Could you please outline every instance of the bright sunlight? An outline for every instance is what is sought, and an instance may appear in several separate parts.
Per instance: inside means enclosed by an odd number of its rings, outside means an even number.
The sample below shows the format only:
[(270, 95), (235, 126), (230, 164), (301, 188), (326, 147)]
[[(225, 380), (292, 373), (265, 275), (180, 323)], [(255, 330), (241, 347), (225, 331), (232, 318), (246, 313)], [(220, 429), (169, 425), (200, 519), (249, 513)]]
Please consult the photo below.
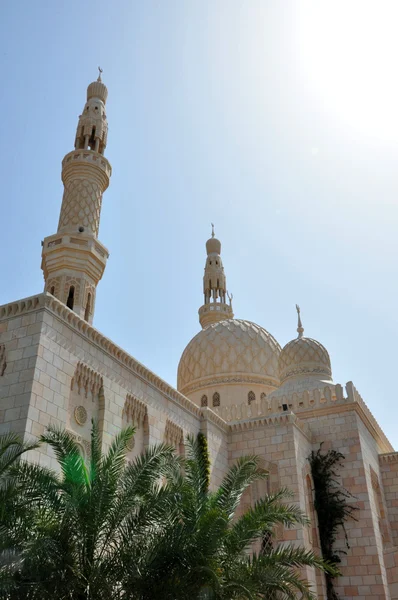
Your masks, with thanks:
[(381, 0), (377, 2), (366, 0), (336, 0), (332, 1), (316, 0), (304, 0), (298, 9), (299, 17), (299, 60), (302, 72), (312, 92), (318, 94), (326, 111), (348, 127), (364, 135), (386, 140), (398, 139), (398, 85), (397, 68), (398, 46), (397, 26), (398, 20), (398, 2), (391, 0)]

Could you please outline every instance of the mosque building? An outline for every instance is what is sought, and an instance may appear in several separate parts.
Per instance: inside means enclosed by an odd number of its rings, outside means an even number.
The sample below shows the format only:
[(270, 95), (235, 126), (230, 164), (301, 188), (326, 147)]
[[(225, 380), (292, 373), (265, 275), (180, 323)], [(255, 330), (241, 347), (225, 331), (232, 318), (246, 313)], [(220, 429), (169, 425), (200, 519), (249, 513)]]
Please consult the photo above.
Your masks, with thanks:
[[(340, 481), (356, 500), (356, 520), (346, 521), (348, 550), (341, 534), (342, 562), (336, 589), (342, 599), (386, 600), (398, 598), (398, 456), (352, 382), (342, 385), (333, 381), (329, 352), (320, 342), (304, 335), (299, 306), (297, 336), (283, 347), (263, 326), (234, 316), (221, 255), (221, 244), (213, 232), (206, 244), (206, 258), (203, 282), (203, 303), (199, 310), (200, 331), (187, 345), (178, 364), (177, 390), (93, 327), (97, 285), (103, 276), (109, 252), (98, 238), (103, 195), (109, 185), (112, 169), (105, 155), (108, 129), (106, 106), (108, 92), (100, 76), (87, 87), (87, 98), (78, 121), (74, 149), (65, 156), (61, 165), (64, 190), (57, 232), (42, 240), (42, 268), (45, 282), (44, 292), (0, 306), (0, 434), (13, 429), (28, 438), (41, 435), (50, 423), (65, 427), (77, 441), (83, 454), (89, 457), (91, 418), (98, 420), (104, 449), (121, 428), (132, 423), (138, 430), (128, 450), (131, 459), (152, 444), (165, 441), (183, 455), (186, 435), (206, 434), (211, 456), (211, 486), (217, 486), (228, 468), (238, 457), (251, 453), (258, 454), (269, 477), (244, 495), (243, 509), (267, 492), (286, 487), (294, 493), (293, 499), (311, 519), (311, 526), (278, 532), (276, 543), (289, 541), (320, 552), (319, 534), (313, 503), (313, 486), (308, 456), (322, 444), (325, 449), (335, 449), (346, 455)], [(323, 576), (308, 568), (305, 574), (314, 587), (318, 598), (326, 598)], [(30, 458), (53, 468), (57, 462), (45, 445), (32, 453)]]

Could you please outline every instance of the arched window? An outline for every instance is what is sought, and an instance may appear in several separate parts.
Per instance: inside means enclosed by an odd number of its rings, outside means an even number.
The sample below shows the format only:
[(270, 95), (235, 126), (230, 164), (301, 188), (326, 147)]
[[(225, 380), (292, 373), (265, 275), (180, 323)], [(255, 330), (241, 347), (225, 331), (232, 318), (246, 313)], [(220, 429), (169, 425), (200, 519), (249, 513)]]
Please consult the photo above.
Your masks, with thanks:
[(88, 293), (86, 307), (85, 311), (85, 315), (84, 319), (87, 321), (88, 321), (91, 309), (91, 293)]
[(75, 290), (74, 286), (70, 286), (69, 291), (69, 292), (66, 304), (69, 309), (73, 310), (74, 302), (74, 296)]
[(50, 294), (53, 295), (54, 295), (55, 290), (55, 286), (51, 286), (50, 290)]
[(273, 549), (273, 543), (272, 532), (268, 530), (264, 530), (262, 534), (261, 547), (260, 554), (265, 555), (267, 555), (271, 553)]
[(220, 405), (220, 394), (217, 392), (216, 391), (213, 395), (213, 407), (219, 407)]
[(201, 399), (201, 407), (207, 407), (208, 405), (208, 399), (206, 395), (203, 395)]
[(248, 394), (248, 404), (251, 405), (256, 399), (255, 393), (252, 391), (251, 390)]
[(267, 396), (265, 392), (262, 392), (260, 397), (262, 401), (263, 400), (267, 397), (265, 396)]
[(310, 523), (307, 529), (309, 542), (312, 546), (314, 543), (314, 536), (313, 536), (315, 525), (315, 516), (313, 498), (312, 484), (310, 475), (306, 474), (307, 510), (307, 515), (310, 519)]

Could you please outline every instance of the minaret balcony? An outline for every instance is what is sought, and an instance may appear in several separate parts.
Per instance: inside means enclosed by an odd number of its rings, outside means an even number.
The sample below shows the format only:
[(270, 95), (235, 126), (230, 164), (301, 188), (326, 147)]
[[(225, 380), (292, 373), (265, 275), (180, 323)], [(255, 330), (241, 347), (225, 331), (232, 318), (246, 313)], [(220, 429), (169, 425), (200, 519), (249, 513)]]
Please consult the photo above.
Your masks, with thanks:
[(204, 327), (210, 324), (218, 322), (222, 320), (229, 319), (233, 318), (234, 314), (233, 313), (232, 307), (230, 304), (218, 302), (211, 302), (201, 306), (198, 311), (200, 324)]
[(84, 166), (91, 167), (93, 166), (99, 169), (106, 177), (108, 183), (112, 173), (112, 168), (108, 160), (103, 155), (91, 150), (85, 149), (75, 149), (64, 157), (62, 164), (63, 177), (67, 174), (70, 169), (74, 169), (75, 166), (79, 168)]
[(86, 272), (93, 280), (98, 282), (101, 278), (105, 268), (109, 253), (106, 247), (102, 244), (96, 238), (76, 232), (76, 234), (65, 233), (52, 235), (44, 239), (42, 253), (42, 267), (45, 278), (58, 271), (65, 270), (73, 270), (81, 272)]

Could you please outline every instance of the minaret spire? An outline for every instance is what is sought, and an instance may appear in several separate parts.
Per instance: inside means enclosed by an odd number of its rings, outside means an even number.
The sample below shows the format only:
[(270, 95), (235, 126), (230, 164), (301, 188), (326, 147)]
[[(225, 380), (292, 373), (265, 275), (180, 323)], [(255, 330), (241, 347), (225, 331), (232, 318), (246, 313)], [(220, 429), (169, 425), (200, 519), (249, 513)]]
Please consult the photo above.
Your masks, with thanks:
[(299, 338), (303, 337), (304, 329), (302, 325), (301, 318), (300, 314), (301, 312), (299, 305), (296, 304), (296, 309), (298, 317), (298, 328), (297, 326), (298, 338)]
[(96, 288), (103, 274), (108, 256), (108, 250), (97, 240), (99, 228), (103, 193), (107, 189), (112, 171), (111, 166), (104, 154), (106, 148), (108, 127), (105, 109), (108, 91), (101, 79), (102, 68), (98, 67), (99, 73), (98, 79), (90, 84), (87, 89), (87, 101), (79, 118), (75, 139), (75, 149), (64, 157), (62, 164), (62, 179), (64, 186), (64, 191), (57, 233), (43, 240), (42, 265), (45, 282), (45, 290), (55, 296), (88, 322), (92, 322), (95, 302)]
[[(199, 319), (203, 329), (210, 324), (223, 320), (233, 318), (232, 303), (232, 295), (228, 294), (226, 286), (226, 279), (221, 258), (221, 242), (215, 236), (214, 229), (214, 225), (212, 222), (212, 236), (206, 243), (207, 256), (203, 281), (204, 303), (199, 310)], [(227, 303), (227, 296), (230, 303)]]

